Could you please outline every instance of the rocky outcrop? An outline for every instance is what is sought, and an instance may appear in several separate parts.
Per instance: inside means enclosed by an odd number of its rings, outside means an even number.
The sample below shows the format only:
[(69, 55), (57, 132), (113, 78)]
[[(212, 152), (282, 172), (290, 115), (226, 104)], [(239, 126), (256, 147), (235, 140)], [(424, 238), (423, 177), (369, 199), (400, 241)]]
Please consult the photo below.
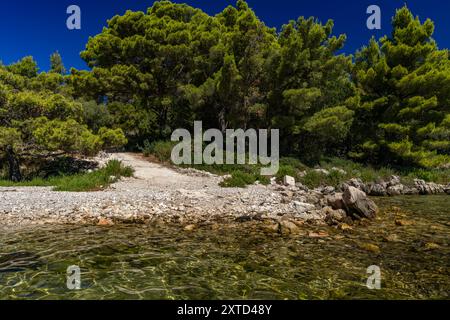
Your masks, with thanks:
[(443, 194), (445, 193), (450, 194), (450, 187), (422, 180), (416, 179), (413, 186), (407, 186), (402, 183), (400, 177), (393, 175), (386, 181), (375, 182), (364, 184), (361, 179), (355, 178), (350, 180), (341, 186), (341, 191), (347, 186), (351, 186), (366, 193), (367, 195), (379, 197), (380, 196), (388, 196), (411, 195), (430, 195)]
[(443, 193), (445, 189), (444, 186), (434, 183), (428, 183), (423, 180), (415, 179), (414, 182), (415, 187), (419, 190), (419, 194), (424, 195), (431, 195)]
[(403, 194), (404, 192), (404, 186), (401, 184), (397, 184), (399, 185), (389, 186), (387, 189), (387, 194), (390, 196), (398, 196)]
[(359, 219), (363, 218), (374, 219), (379, 211), (377, 206), (372, 200), (367, 197), (366, 193), (352, 186), (348, 186), (344, 191), (343, 196), (343, 202), (347, 213), (351, 215), (354, 218)]
[(387, 190), (386, 183), (382, 182), (384, 183), (369, 183), (365, 191), (370, 195), (373, 196), (387, 196)]

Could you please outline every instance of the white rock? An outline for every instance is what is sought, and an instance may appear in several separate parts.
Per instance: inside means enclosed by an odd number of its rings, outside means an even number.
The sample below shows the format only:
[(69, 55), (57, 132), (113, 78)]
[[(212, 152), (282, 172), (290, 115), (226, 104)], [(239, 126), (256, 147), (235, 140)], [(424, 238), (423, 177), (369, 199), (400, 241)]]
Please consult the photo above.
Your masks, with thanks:
[(287, 186), (295, 186), (295, 178), (291, 176), (286, 175), (283, 179), (283, 184)]

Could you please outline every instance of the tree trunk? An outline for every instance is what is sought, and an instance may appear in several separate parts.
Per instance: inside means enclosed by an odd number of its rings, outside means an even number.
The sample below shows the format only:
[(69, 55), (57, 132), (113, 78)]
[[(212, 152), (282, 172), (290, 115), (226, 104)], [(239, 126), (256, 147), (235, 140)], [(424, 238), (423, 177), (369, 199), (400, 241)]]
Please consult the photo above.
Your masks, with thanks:
[(221, 130), (223, 135), (227, 134), (226, 133), (227, 126), (226, 117), (226, 112), (225, 108), (222, 108), (219, 113), (218, 116), (218, 120), (220, 127)]
[(18, 159), (12, 147), (13, 146), (8, 146), (6, 150), (8, 165), (9, 163), (9, 179), (14, 182), (19, 182), (22, 180), (22, 176), (20, 171), (20, 167)]

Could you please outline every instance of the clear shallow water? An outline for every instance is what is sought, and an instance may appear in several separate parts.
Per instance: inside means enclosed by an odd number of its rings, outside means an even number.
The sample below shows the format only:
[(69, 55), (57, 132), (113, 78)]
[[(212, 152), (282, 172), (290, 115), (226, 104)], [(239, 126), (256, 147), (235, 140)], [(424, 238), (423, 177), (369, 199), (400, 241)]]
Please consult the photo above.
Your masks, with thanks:
[[(326, 232), (330, 236), (323, 238), (310, 238), (311, 227), (305, 227), (303, 234), (292, 238), (263, 232), (261, 227), (251, 223), (224, 227), (216, 231), (207, 225), (193, 232), (185, 232), (181, 228), (144, 225), (104, 227), (85, 226), (31, 227), (15, 230), (9, 228), (0, 230), (0, 299), (351, 299), (419, 299), (450, 298), (450, 198), (446, 196), (432, 197), (407, 197), (376, 199), (383, 211), (377, 221), (345, 232), (326, 227), (314, 227), (314, 231)], [(71, 265), (80, 265), (82, 290), (71, 291), (66, 288), (66, 268)], [(365, 287), (369, 265), (380, 265), (382, 273), (382, 290), (370, 290)], [(364, 249), (368, 244), (379, 246), (379, 253)], [(399, 226), (394, 222), (400, 219), (407, 221), (406, 226)]]

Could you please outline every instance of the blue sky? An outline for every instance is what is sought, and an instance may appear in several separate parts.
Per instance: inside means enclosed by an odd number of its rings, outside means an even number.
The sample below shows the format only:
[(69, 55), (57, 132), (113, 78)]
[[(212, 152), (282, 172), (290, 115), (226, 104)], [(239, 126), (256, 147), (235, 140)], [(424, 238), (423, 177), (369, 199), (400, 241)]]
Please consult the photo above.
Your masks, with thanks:
[[(79, 57), (79, 52), (83, 50), (89, 37), (98, 34), (106, 24), (106, 20), (117, 14), (123, 14), (127, 9), (136, 10), (146, 10), (154, 1), (148, 0), (9, 0), (3, 0), (0, 4), (0, 60), (7, 65), (27, 55), (34, 56), (42, 70), (47, 70), (49, 66), (49, 55), (57, 49), (61, 54), (67, 68), (74, 67), (80, 69), (86, 68), (85, 64)], [(248, 0), (249, 4), (267, 25), (278, 28), (286, 22), (299, 16), (314, 16), (323, 21), (335, 19), (335, 34), (346, 33), (348, 38), (344, 52), (352, 53), (367, 42), (373, 36), (377, 37), (390, 32), (390, 20), (396, 8), (402, 7), (406, 0), (307, 0)], [(435, 38), (441, 48), (450, 48), (450, 1), (442, 0), (408, 0), (408, 5), (421, 19), (430, 18), (435, 21), (436, 27)], [(183, 0), (174, 2), (186, 3), (199, 8), (210, 14), (216, 14), (228, 5), (235, 5), (235, 0)], [(73, 3), (81, 7), (82, 13), (82, 30), (69, 31), (66, 27), (66, 8)], [(367, 7), (373, 4), (379, 5), (382, 10), (382, 31), (375, 31), (366, 29)]]

